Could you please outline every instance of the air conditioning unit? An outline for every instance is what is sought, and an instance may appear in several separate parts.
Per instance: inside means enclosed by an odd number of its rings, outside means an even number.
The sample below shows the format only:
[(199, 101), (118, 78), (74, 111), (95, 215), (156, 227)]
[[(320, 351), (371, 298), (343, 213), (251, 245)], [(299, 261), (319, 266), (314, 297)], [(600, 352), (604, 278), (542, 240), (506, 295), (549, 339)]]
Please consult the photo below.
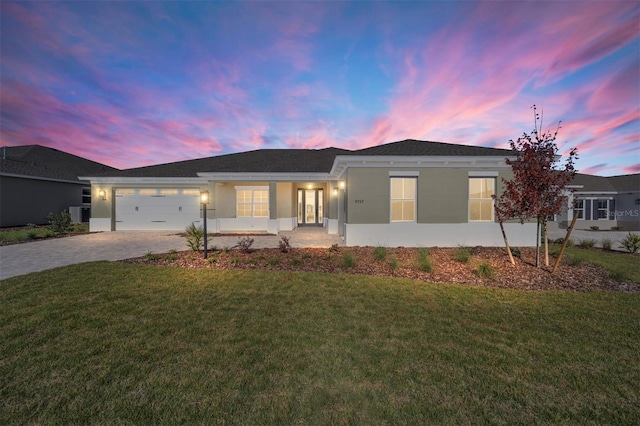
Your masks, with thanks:
[(70, 213), (72, 223), (79, 223), (88, 222), (90, 218), (90, 207), (84, 206), (69, 206), (69, 215)]

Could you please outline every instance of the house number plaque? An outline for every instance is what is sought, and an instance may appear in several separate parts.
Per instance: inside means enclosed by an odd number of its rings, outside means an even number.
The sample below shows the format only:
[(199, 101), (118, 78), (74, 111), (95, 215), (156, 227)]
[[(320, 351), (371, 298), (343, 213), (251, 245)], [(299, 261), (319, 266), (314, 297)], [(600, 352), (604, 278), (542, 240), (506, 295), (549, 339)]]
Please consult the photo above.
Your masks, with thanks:
[(362, 204), (366, 201), (361, 199), (356, 199), (355, 202), (357, 204)]

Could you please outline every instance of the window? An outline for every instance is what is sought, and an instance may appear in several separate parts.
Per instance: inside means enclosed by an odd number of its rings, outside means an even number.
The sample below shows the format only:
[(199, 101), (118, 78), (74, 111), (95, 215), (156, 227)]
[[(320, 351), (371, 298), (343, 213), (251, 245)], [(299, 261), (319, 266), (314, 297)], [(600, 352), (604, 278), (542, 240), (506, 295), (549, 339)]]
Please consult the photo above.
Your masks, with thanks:
[(575, 205), (574, 210), (574, 215), (577, 215), (578, 220), (579, 219), (584, 219), (584, 200), (578, 200)]
[(82, 203), (85, 204), (91, 204), (91, 187), (83, 187), (82, 190)]
[(256, 188), (244, 188), (238, 187), (236, 191), (237, 213), (237, 217), (269, 217), (269, 193), (268, 189)]
[(391, 222), (415, 222), (416, 218), (416, 178), (396, 177), (390, 178), (391, 184)]
[(607, 199), (600, 199), (598, 200), (597, 201), (597, 219), (608, 219), (609, 217), (609, 200)]
[(495, 194), (495, 178), (477, 177), (471, 177), (469, 180), (469, 221), (493, 221), (494, 219), (493, 195)]

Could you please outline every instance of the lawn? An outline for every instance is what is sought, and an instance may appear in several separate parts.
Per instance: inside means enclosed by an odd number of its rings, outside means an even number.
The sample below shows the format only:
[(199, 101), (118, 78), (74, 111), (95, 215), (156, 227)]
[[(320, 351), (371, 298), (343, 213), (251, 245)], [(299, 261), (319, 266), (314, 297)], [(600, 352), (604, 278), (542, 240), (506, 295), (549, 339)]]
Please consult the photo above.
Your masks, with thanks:
[(524, 291), (435, 284), (397, 278), (293, 272), (193, 270), (176, 268), (100, 262), (58, 269), (0, 281), (0, 424), (75, 424), (96, 423), (167, 424), (188, 423), (213, 424), (550, 424), (637, 424), (640, 417), (640, 293)]

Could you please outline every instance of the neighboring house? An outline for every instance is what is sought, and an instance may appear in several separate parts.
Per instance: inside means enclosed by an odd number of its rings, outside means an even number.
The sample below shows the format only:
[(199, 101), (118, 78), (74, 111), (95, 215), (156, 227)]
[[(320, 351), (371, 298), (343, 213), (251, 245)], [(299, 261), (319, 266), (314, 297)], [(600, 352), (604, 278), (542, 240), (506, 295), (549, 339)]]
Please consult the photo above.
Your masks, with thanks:
[(55, 212), (70, 211), (75, 221), (88, 221), (90, 216), (91, 196), (90, 182), (77, 179), (79, 175), (94, 174), (117, 170), (111, 167), (54, 149), (38, 145), (0, 147), (0, 227), (21, 226), (29, 224), (46, 224), (48, 213)]
[(579, 215), (575, 227), (581, 229), (589, 229), (595, 225), (602, 230), (608, 230), (614, 227), (619, 227), (624, 230), (635, 231), (640, 230), (640, 174), (636, 174), (604, 177), (582, 174), (576, 174), (571, 186), (575, 192), (570, 197), (569, 206), (575, 200), (574, 207), (566, 212), (559, 216), (558, 220), (561, 226), (567, 226), (575, 214)]
[[(514, 153), (510, 150), (411, 140), (406, 140), (354, 151), (334, 148), (319, 149), (266, 149), (98, 174), (83, 174), (80, 179), (92, 181), (92, 215), (90, 223), (91, 231), (136, 230), (183, 230), (192, 223), (202, 224), (201, 191), (208, 191), (210, 201), (207, 207), (207, 224), (209, 232), (263, 232), (272, 234), (302, 226), (323, 226), (328, 233), (342, 235), (347, 246), (439, 246), (478, 245), (497, 246), (503, 244), (500, 229), (494, 218), (492, 195), (502, 191), (501, 178), (512, 178), (512, 171), (504, 161)], [(535, 224), (506, 223), (510, 243), (515, 246), (535, 245)]]

